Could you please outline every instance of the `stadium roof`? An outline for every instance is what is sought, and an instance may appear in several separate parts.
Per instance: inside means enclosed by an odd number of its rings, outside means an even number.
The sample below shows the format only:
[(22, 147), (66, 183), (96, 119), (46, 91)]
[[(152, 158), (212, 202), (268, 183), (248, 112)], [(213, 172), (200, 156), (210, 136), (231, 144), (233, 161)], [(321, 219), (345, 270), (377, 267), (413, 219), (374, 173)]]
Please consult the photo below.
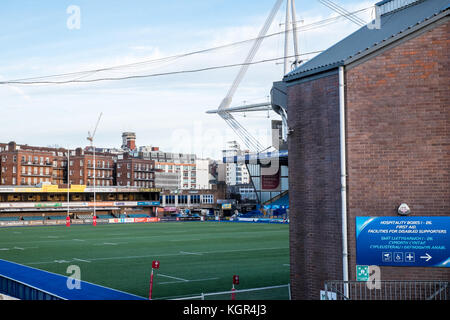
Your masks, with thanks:
[(434, 17), (441, 14), (446, 16), (449, 12), (450, 0), (384, 0), (376, 4), (378, 10), (380, 14), (381, 27), (371, 29), (367, 26), (362, 27), (358, 30), (291, 72), (284, 77), (285, 82), (296, 80), (314, 74), (330, 70), (357, 60), (398, 38), (405, 36), (427, 22), (432, 22)]
[(270, 163), (272, 161), (280, 161), (281, 165), (287, 164), (288, 158), (288, 150), (279, 150), (281, 151), (268, 152), (264, 153), (244, 154), (246, 155), (235, 156), (223, 157), (223, 163), (236, 163), (257, 164), (262, 164), (262, 165)]

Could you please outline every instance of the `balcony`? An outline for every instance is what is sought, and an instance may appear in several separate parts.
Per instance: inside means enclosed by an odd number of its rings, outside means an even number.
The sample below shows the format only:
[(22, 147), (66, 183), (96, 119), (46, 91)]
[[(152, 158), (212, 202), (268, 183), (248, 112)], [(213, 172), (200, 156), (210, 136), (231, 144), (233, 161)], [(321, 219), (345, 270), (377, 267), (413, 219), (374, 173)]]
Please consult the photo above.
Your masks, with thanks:
[(52, 177), (52, 175), (50, 174), (45, 174), (25, 173), (21, 173), (21, 176), (34, 177)]
[(34, 162), (26, 161), (21, 161), (21, 165), (24, 166), (42, 166), (49, 167), (53, 166), (53, 163), (51, 162), (40, 162), (32, 161)]

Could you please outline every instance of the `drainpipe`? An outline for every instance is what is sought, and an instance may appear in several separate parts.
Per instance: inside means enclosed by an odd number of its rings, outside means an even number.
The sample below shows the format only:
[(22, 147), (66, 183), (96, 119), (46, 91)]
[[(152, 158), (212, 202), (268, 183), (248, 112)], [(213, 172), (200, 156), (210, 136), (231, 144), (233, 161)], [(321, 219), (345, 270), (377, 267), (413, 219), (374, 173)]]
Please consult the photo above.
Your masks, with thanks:
[(346, 188), (347, 190), (346, 181), (346, 159), (345, 120), (345, 89), (344, 70), (344, 66), (339, 66), (339, 102), (340, 124), (340, 143), (341, 187), (341, 212), (342, 234), (342, 248), (343, 250), (342, 255), (343, 271), (344, 291), (345, 298), (348, 298), (348, 268), (347, 223), (347, 199)]

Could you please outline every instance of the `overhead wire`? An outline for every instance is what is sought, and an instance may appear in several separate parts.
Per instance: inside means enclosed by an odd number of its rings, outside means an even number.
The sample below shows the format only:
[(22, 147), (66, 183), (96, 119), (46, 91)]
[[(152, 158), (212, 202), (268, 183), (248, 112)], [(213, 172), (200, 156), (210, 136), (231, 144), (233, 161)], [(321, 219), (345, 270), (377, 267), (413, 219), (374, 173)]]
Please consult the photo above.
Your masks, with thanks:
[[(36, 77), (21, 78), (12, 80), (0, 81), (0, 85), (13, 84), (54, 84), (74, 82), (101, 72), (122, 70), (126, 68), (141, 67), (147, 65), (172, 62), (179, 59), (195, 55), (214, 51), (241, 45), (260, 39), (272, 37), (285, 34), (286, 31), (279, 31), (277, 32), (254, 38), (235, 42), (219, 46), (214, 47), (161, 58), (146, 60), (138, 62), (107, 67), (83, 71), (56, 74)], [(307, 31), (323, 27), (335, 22), (345, 16), (340, 16), (322, 20), (306, 25), (298, 26), (295, 30), (302, 31)], [(41, 79), (62, 78), (69, 76), (73, 76), (77, 78), (65, 81), (36, 81)], [(125, 79), (137, 77), (149, 77), (146, 75), (141, 76), (137, 75), (126, 77), (119, 77), (116, 79)], [(162, 73), (151, 75), (154, 76), (180, 73), (175, 71), (175, 72)], [(82, 82), (95, 82), (100, 81), (103, 79), (89, 79)], [(369, 7), (350, 13), (353, 14), (373, 8)], [(113, 80), (116, 78), (104, 78), (104, 80)], [(311, 52), (313, 53), (317, 53), (322, 51)], [(190, 71), (182, 71), (186, 73)]]
[[(0, 81), (0, 84), (30, 85), (49, 84), (58, 84), (81, 83), (87, 83), (105, 81), (113, 81), (134, 79), (173, 75), (201, 72), (241, 66), (260, 64), (274, 61), (284, 59), (285, 55), (281, 57), (271, 58), (257, 61), (222, 65), (193, 69), (156, 73), (140, 75), (134, 75), (118, 77), (110, 77), (91, 79), (84, 79), (80, 78), (60, 81), (40, 80), (42, 81)], [(300, 55), (305, 55), (316, 54), (322, 52), (322, 50), (317, 51), (309, 52)], [(285, 56), (289, 58), (295, 57), (295, 55)]]

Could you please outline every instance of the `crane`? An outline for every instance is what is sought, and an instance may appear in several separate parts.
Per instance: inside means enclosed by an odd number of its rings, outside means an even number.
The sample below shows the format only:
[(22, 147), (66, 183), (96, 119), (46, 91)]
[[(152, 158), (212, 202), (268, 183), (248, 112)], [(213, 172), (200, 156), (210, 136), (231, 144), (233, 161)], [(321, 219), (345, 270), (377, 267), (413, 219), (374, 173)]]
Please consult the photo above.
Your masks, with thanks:
[(102, 112), (101, 112), (98, 119), (92, 135), (91, 135), (90, 131), (88, 131), (88, 135), (87, 140), (89, 140), (91, 142), (91, 146), (92, 146), (94, 137), (99, 123), (102, 116)]
[(94, 195), (93, 217), (97, 216), (96, 215), (96, 174), (95, 170), (96, 166), (95, 152), (95, 147), (93, 146), (93, 142), (98, 126), (99, 123), (102, 116), (102, 111), (99, 116), (93, 132), (92, 135), (89, 130), (87, 140), (91, 141), (90, 142), (91, 148), (93, 151), (93, 167), (94, 183), (94, 187), (93, 191)]

